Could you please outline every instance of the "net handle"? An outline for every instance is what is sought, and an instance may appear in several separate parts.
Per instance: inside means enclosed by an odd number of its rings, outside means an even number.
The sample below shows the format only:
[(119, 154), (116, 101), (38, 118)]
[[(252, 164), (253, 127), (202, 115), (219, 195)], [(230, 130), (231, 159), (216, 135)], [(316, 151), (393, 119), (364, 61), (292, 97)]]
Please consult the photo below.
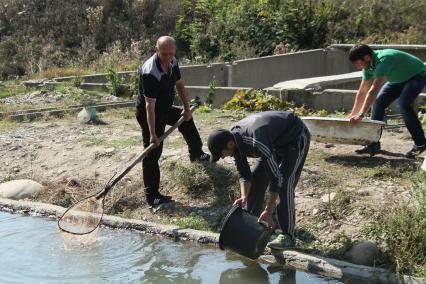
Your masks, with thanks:
[[(182, 115), (177, 122), (174, 125), (167, 129), (167, 130), (158, 140), (158, 144), (151, 143), (132, 163), (121, 172), (118, 176), (114, 178), (115, 174), (100, 192), (96, 194), (96, 199), (99, 199), (106, 195), (118, 181), (120, 181), (133, 167), (144, 159), (149, 153), (151, 151), (155, 148), (170, 134), (184, 122), (185, 119)], [(195, 106), (193, 106), (189, 109), (192, 114), (195, 109)]]

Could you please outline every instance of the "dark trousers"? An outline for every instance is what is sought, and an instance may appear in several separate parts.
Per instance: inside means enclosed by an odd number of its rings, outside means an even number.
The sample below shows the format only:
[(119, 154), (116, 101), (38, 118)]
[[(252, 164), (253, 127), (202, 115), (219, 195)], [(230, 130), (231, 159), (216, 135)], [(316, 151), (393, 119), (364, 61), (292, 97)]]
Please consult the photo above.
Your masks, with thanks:
[[(279, 168), (283, 176), (283, 186), (278, 190), (280, 201), (276, 209), (279, 224), (282, 231), (294, 239), (295, 237), (295, 196), (294, 192), (301, 174), (302, 169), (308, 153), (310, 142), (310, 133), (305, 126), (299, 138), (294, 144), (289, 145), (283, 149), (279, 149), (277, 159), (279, 163)], [(264, 209), (264, 197), (271, 178), (268, 174), (266, 161), (258, 160), (253, 170), (251, 187), (248, 198), (247, 209), (252, 215), (259, 216)]]
[(413, 104), (426, 84), (426, 76), (418, 75), (405, 82), (399, 83), (393, 83), (387, 82), (380, 91), (372, 108), (372, 112), (371, 119), (375, 120), (384, 121), (385, 117), (385, 109), (394, 101), (398, 98), (398, 106), (404, 120), (406, 126), (415, 144), (421, 146), (426, 144), (426, 138), (421, 123), (418, 118), (416, 111), (414, 109)]
[[(153, 149), (142, 161), (143, 177), (145, 188), (146, 198), (154, 197), (159, 193), (160, 177), (160, 170), (158, 161), (161, 156), (163, 147), (163, 142), (161, 142), (159, 146)], [(184, 122), (177, 128), (182, 134), (188, 146), (190, 157), (191, 159), (200, 156), (202, 153), (202, 142), (197, 129), (194, 123), (193, 119)], [(177, 107), (173, 106), (168, 112), (160, 115), (156, 114), (156, 120), (155, 124), (157, 137), (160, 137), (165, 131), (166, 125), (174, 125), (179, 119), (181, 117), (182, 109)], [(150, 142), (150, 134), (146, 116), (146, 111), (138, 109), (136, 111), (136, 118), (142, 130), (143, 143), (145, 148), (149, 146)]]

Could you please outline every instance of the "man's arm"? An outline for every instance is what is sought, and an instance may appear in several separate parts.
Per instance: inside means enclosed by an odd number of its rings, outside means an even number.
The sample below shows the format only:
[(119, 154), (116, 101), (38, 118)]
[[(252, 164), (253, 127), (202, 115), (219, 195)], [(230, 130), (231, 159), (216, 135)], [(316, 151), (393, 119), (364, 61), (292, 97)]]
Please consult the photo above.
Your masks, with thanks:
[(364, 115), (358, 115), (358, 113), (360, 113), (364, 114), (365, 113), (370, 109), (374, 102), (378, 93), (382, 87), (385, 82), (385, 77), (379, 77), (373, 81), (372, 85), (368, 91), (366, 96), (360, 109), (359, 112), (353, 115), (350, 119), (351, 122), (354, 122), (362, 120), (363, 116)]
[(186, 121), (190, 120), (192, 116), (192, 114), (190, 110), (189, 102), (187, 93), (187, 89), (186, 89), (184, 84), (182, 80), (178, 80), (177, 82), (176, 80), (176, 88), (178, 92), (178, 94), (182, 102), (184, 108), (184, 112), (183, 114)]
[(247, 204), (247, 201), (248, 195), (250, 191), (251, 186), (251, 182), (249, 181), (244, 180), (240, 180), (240, 198), (236, 199), (233, 204), (235, 206), (239, 206), (243, 208), (245, 208)]
[(373, 81), (371, 80), (362, 80), (360, 86), (356, 95), (355, 100), (350, 116), (351, 117), (359, 113), (362, 107), (363, 103), (364, 102), (369, 89), (370, 89)]
[(150, 138), (150, 143), (153, 143), (157, 145), (159, 144), (155, 129), (156, 129), (155, 122), (155, 109), (156, 99), (152, 98), (145, 97), (146, 105), (147, 123), (149, 128)]
[(278, 197), (278, 194), (279, 193), (270, 191), (269, 194), (269, 199), (266, 206), (264, 210), (261, 214), (258, 219), (258, 222), (262, 222), (262, 221), (267, 223), (268, 227), (273, 228), (275, 227), (275, 225), (272, 218), (272, 214), (276, 204), (276, 201)]
[(244, 208), (246, 206), (248, 194), (249, 194), (251, 186), (251, 176), (252, 174), (246, 157), (242, 157), (239, 152), (240, 151), (236, 150), (237, 151), (234, 156), (236, 166), (240, 176), (240, 192), (241, 194), (240, 198), (239, 198), (235, 200), (233, 205), (235, 205), (240, 206)]

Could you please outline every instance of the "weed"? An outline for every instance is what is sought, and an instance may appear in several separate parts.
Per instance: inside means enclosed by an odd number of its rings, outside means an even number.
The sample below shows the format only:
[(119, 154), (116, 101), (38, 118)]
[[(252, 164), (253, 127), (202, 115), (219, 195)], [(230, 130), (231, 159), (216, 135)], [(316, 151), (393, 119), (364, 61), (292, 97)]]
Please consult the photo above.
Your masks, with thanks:
[(95, 146), (106, 145), (107, 143), (107, 142), (106, 138), (102, 137), (96, 137), (94, 138), (90, 138), (88, 142), (84, 145), (87, 146)]
[(58, 77), (75, 76), (79, 76), (89, 74), (94, 72), (92, 71), (87, 69), (79, 68), (68, 68), (50, 67), (40, 72), (36, 73), (27, 78), (30, 79), (51, 78)]
[(329, 208), (330, 215), (335, 219), (340, 219), (347, 215), (351, 213), (353, 209), (351, 205), (352, 202), (354, 197), (353, 196), (351, 192), (341, 189), (339, 189), (336, 193), (334, 199), (330, 201), (328, 206)]
[(107, 75), (108, 81), (110, 85), (110, 91), (112, 95), (119, 97), (130, 96), (130, 90), (128, 86), (124, 85), (124, 81), (122, 77), (120, 77), (112, 68), (108, 68)]
[(175, 164), (175, 168), (173, 174), (175, 179), (181, 182), (187, 189), (189, 193), (196, 194), (202, 194), (206, 191), (210, 190), (212, 187), (212, 183), (209, 176), (205, 172), (200, 164), (196, 163), (197, 164), (192, 164), (188, 166), (184, 166)]
[(190, 100), (190, 105), (193, 106), (198, 107), (202, 105), (202, 103), (200, 97), (196, 96), (195, 98)]
[(139, 144), (140, 142), (140, 138), (139, 136), (137, 137), (133, 137), (125, 138), (117, 140), (112, 141), (108, 143), (107, 144), (112, 147), (122, 148)]
[(109, 141), (104, 137), (95, 137), (89, 139), (85, 146), (102, 146), (109, 147), (122, 148), (130, 146), (136, 145), (141, 142), (140, 141), (140, 137), (131, 137), (119, 139), (117, 140)]
[(129, 209), (125, 209), (125, 210), (119, 213), (118, 214), (119, 217), (127, 219), (131, 219), (133, 216), (133, 214), (131, 210)]
[(74, 77), (71, 81), (71, 85), (78, 88), (78, 86), (79, 88), (82, 82), (82, 77), (78, 76)]
[(217, 81), (215, 80), (214, 80), (210, 82), (208, 86), (209, 87), (208, 92), (208, 94), (206, 100), (206, 104), (211, 105), (213, 102), (213, 97), (215, 93), (215, 90), (217, 85)]
[(3, 119), (4, 120), (0, 120), (0, 133), (5, 132), (11, 131), (15, 129), (19, 128), (20, 124), (17, 122), (11, 120)]
[(6, 182), (14, 180), (16, 178), (12, 175), (6, 175), (2, 180), (2, 182)]
[(378, 209), (376, 221), (364, 227), (362, 231), (368, 237), (375, 239), (383, 248), (384, 259), (391, 263), (398, 273), (420, 276), (426, 276), (426, 179), (426, 175), (423, 173), (413, 179), (411, 191), (412, 197), (410, 202), (393, 203)]
[(193, 212), (187, 216), (183, 217), (179, 217), (170, 219), (171, 218), (165, 218), (161, 219), (161, 223), (165, 224), (169, 224), (178, 226), (180, 228), (188, 228), (198, 230), (208, 230), (209, 228), (208, 223), (203, 217), (198, 215)]
[(209, 113), (213, 110), (212, 109), (211, 105), (205, 104), (197, 108), (197, 111), (201, 113)]
[(134, 112), (129, 111), (131, 110), (126, 109), (121, 112), (121, 117), (124, 119), (133, 119), (135, 115), (134, 116)]

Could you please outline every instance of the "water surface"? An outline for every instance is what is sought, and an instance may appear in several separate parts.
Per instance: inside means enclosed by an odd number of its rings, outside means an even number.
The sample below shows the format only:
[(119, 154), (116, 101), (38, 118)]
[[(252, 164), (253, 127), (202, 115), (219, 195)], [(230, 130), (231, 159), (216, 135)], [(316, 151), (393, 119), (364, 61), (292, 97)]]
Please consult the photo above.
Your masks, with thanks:
[(65, 243), (58, 230), (56, 222), (42, 218), (22, 216), (0, 212), (0, 283), (234, 283), (296, 283), (300, 284), (311, 283), (341, 283), (336, 281), (331, 281), (309, 274), (260, 264), (232, 253), (222, 251), (212, 246), (200, 245), (190, 242), (177, 242), (157, 236), (153, 236), (132, 231), (103, 228), (98, 233), (96, 242), (88, 245), (70, 245)]

